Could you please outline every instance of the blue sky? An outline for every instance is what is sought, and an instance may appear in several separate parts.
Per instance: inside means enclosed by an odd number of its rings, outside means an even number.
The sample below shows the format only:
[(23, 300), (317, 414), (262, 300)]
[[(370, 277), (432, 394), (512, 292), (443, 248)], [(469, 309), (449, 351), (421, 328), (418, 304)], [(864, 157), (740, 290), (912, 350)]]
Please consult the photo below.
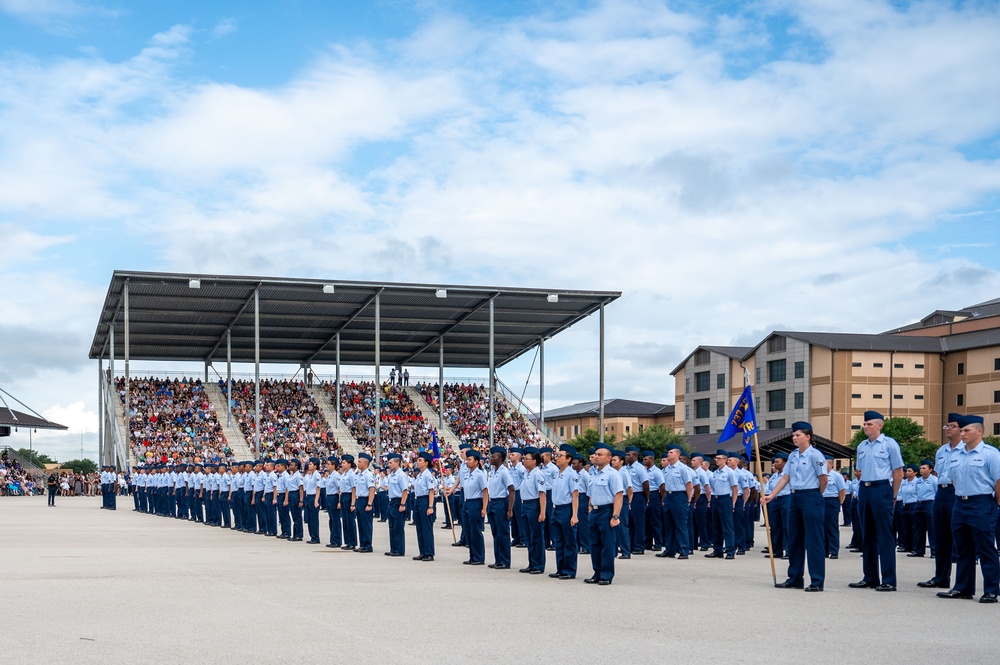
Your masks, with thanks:
[[(954, 308), (1000, 296), (1000, 261), (996, 247), (1000, 198), (1000, 76), (1000, 18), (996, 3), (767, 0), (755, 2), (418, 2), (152, 3), (69, 0), (0, 0), (0, 234), (7, 250), (0, 266), (0, 385), (73, 430), (35, 440), (58, 456), (78, 454), (81, 430), (88, 449), (96, 450), (95, 366), (85, 356), (111, 272), (115, 268), (621, 290), (626, 295), (608, 311), (608, 396), (672, 402), (671, 370), (696, 344), (746, 342), (772, 329), (879, 331), (910, 322), (937, 308)], [(547, 402), (550, 407), (596, 398), (596, 321), (590, 319), (547, 345)], [(529, 376), (530, 355), (500, 372), (507, 384), (537, 395), (537, 370)]]

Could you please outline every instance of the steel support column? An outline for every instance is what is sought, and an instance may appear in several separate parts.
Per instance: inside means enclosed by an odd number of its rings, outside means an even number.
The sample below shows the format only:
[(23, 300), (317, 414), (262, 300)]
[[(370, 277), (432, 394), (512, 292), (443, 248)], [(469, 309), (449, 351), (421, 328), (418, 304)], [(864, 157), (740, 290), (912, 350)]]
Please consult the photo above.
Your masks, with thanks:
[(605, 392), (605, 306), (603, 302), (600, 306), (599, 323), (600, 328), (599, 333), (599, 441), (604, 441), (605, 413), (604, 414)]
[(380, 366), (380, 293), (376, 293), (375, 300), (375, 401), (375, 460), (376, 464), (381, 464), (381, 442), (380, 433), (381, 429), (380, 410), (381, 395)]
[(545, 366), (544, 357), (544, 339), (539, 339), (539, 375), (540, 379), (539, 390), (539, 418), (540, 428), (544, 433), (544, 420), (545, 412), (544, 391), (545, 375), (544, 370)]
[(340, 334), (339, 331), (336, 335), (336, 402), (335, 406), (336, 416), (336, 425), (339, 429), (341, 422), (341, 369), (340, 346)]
[[(109, 342), (109, 362), (110, 384), (109, 391), (112, 396), (116, 396), (117, 392), (115, 388), (115, 323), (114, 319), (110, 325)], [(114, 426), (113, 426), (115, 414), (113, 401), (109, 406), (109, 440), (113, 439)], [(111, 446), (106, 445), (104, 449), (104, 456), (102, 459), (102, 465), (107, 465), (109, 462), (109, 449), (113, 449), (114, 443), (110, 440)]]
[(103, 366), (103, 356), (98, 358), (99, 382), (99, 396), (98, 394), (100, 420), (99, 418), (99, 431), (98, 435), (99, 453), (98, 458), (103, 462), (104, 440), (105, 429), (104, 424), (107, 416), (105, 410), (103, 385), (104, 381)]
[(255, 350), (255, 395), (254, 399), (255, 419), (254, 448), (255, 458), (260, 458), (260, 405), (260, 319), (259, 286), (254, 293), (254, 328)]
[(129, 282), (127, 279), (123, 286), (124, 331), (124, 391), (125, 389), (124, 402), (125, 432), (123, 432), (123, 436), (126, 458), (123, 462), (127, 461), (127, 456), (130, 450), (131, 443), (130, 412), (130, 375), (129, 371), (130, 355), (130, 328), (129, 305)]
[(231, 327), (227, 332), (227, 376), (226, 403), (227, 427), (232, 427), (231, 409), (232, 397), (231, 399), (232, 389), (232, 359), (231, 336)]
[(494, 301), (490, 299), (489, 306), (489, 411), (489, 445), (492, 449), (494, 443), (495, 413), (494, 376), (495, 369), (494, 360), (494, 342), (495, 312)]
[(438, 428), (439, 436), (439, 440), (443, 436), (444, 428), (443, 412), (444, 402), (444, 390), (443, 386), (444, 382), (444, 339), (443, 336), (439, 339), (439, 371), (438, 375), (439, 393), (439, 424)]

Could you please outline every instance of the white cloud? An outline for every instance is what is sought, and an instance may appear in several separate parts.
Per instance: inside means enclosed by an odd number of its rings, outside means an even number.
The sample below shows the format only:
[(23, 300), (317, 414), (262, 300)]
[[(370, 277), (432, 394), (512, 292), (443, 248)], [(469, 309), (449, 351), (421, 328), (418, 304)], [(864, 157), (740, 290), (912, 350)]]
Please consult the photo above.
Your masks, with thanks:
[(219, 20), (212, 29), (209, 34), (212, 39), (221, 39), (237, 32), (238, 28), (237, 20), (232, 17), (226, 17)]
[(57, 404), (45, 410), (42, 416), (51, 421), (66, 426), (69, 431), (76, 434), (82, 433), (97, 433), (99, 418), (97, 412), (88, 410), (83, 401), (76, 401), (65, 406)]

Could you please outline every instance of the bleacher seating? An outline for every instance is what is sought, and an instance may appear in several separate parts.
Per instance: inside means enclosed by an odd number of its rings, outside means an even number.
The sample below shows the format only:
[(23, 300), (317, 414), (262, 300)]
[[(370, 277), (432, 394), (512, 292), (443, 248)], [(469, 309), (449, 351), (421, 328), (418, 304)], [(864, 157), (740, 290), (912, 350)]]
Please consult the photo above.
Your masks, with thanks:
[[(215, 413), (214, 407), (206, 395), (200, 380), (191, 378), (164, 379), (149, 377), (129, 380), (129, 427), (132, 453), (140, 463), (175, 462), (192, 463), (196, 458), (215, 461), (232, 461), (232, 452), (228, 447)], [(116, 378), (115, 383), (119, 398), (124, 405), (124, 378)]]
[[(324, 456), (337, 449), (334, 433), (303, 382), (271, 379), (261, 382), (260, 397), (260, 414), (261, 456)], [(255, 434), (254, 407), (254, 381), (233, 381), (233, 417), (252, 449)], [(220, 386), (225, 394), (225, 383), (220, 381)]]
[[(384, 383), (381, 390), (380, 413), (382, 423), (380, 434), (383, 453), (393, 452), (408, 453), (411, 457), (420, 449), (430, 449), (434, 428), (428, 423), (402, 387)], [(370, 454), (375, 454), (375, 429), (374, 402), (376, 391), (374, 382), (347, 382), (341, 384), (341, 420), (349, 428), (361, 447)], [(330, 396), (331, 402), (335, 402), (336, 383), (325, 382), (322, 387)]]

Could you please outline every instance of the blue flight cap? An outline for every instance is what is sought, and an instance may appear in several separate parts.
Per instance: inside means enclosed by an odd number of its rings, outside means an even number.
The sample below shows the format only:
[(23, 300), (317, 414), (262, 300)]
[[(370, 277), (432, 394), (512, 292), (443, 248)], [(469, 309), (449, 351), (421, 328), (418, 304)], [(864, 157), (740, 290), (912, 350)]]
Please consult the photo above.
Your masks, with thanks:
[(925, 459), (920, 462), (921, 465), (926, 465), (932, 469), (934, 468), (934, 461), (930, 459)]
[(225, 462), (221, 462), (218, 464), (219, 468), (225, 467), (228, 468), (228, 464)]
[(612, 452), (612, 457), (616, 456), (624, 460), (624, 459), (626, 455), (625, 451), (624, 451), (616, 449)]
[(589, 452), (590, 455), (592, 455), (596, 452), (597, 448), (596, 447), (592, 447)]
[(578, 453), (572, 457), (575, 460), (579, 460), (586, 463), (588, 461), (586, 457), (583, 455)]
[(370, 462), (373, 460), (372, 456), (365, 452), (362, 452), (357, 455), (358, 459), (364, 459)]
[(516, 445), (515, 445), (510, 448), (509, 453), (512, 454), (516, 453), (520, 454), (523, 453), (522, 449), (520, 448)]
[(984, 425), (984, 418), (980, 416), (972, 415), (966, 415), (961, 417), (958, 423), (960, 427), (965, 427), (972, 424)]
[(254, 466), (259, 465), (263, 465), (264, 463), (265, 462), (261, 459), (258, 459), (253, 462)]
[(824, 458), (829, 461), (833, 461), (834, 459), (834, 457), (833, 456), (828, 454), (824, 454)]
[[(471, 457), (481, 461), (481, 456), (478, 450), (471, 448), (466, 451), (466, 458)], [(422, 454), (427, 454), (426, 452)]]
[(543, 454), (547, 453), (549, 454), (553, 453), (553, 449), (548, 446), (544, 446), (546, 447), (540, 447), (539, 452)]
[(538, 448), (532, 446), (528, 446), (523, 449), (523, 453), (526, 455), (532, 453), (536, 455), (540, 454), (540, 452)]
[(789, 454), (785, 452), (777, 452), (773, 457), (773, 459), (781, 459), (787, 461), (789, 457)]
[(684, 448), (679, 445), (675, 444), (672, 444), (667, 447), (667, 451), (676, 450), (682, 453), (686, 452), (682, 449)]
[(473, 447), (469, 444), (467, 443), (463, 443), (459, 445), (459, 450), (468, 450), (472, 448)]
[(598, 442), (592, 452), (603, 449), (607, 450), (614, 455), (614, 449), (609, 445), (603, 442)]
[(642, 451), (642, 457), (655, 457), (655, 452), (651, 450)]
[(340, 462), (339, 458), (335, 456), (329, 456), (326, 461), (329, 462), (336, 464), (339, 464)]
[(638, 455), (640, 453), (640, 449), (638, 447), (631, 445), (630, 445), (625, 448), (625, 452), (634, 452)]
[(314, 457), (310, 457), (308, 461), (318, 467), (320, 465), (320, 461), (318, 458)]
[(353, 463), (355, 460), (354, 456), (349, 454), (346, 454), (342, 455), (341, 460), (344, 461)]
[(559, 446), (559, 451), (569, 453), (571, 457), (577, 453), (576, 448), (570, 444), (564, 443)]
[(264, 463), (267, 464), (273, 464), (275, 463), (273, 459), (271, 458), (264, 458)]
[(506, 455), (507, 451), (503, 446), (493, 446), (489, 449), (490, 454), (500, 453), (501, 454)]
[(885, 417), (880, 413), (873, 410), (869, 410), (865, 411), (863, 417), (864, 421), (876, 420), (876, 419), (885, 421)]
[(692, 452), (690, 456), (692, 460), (695, 458), (700, 458), (704, 459), (706, 458), (706, 454), (699, 452)]
[[(433, 463), (433, 455), (429, 452), (423, 451), (418, 454), (418, 458), (423, 459), (430, 464)], [(476, 453), (476, 457), (478, 460), (478, 453)], [(467, 457), (469, 454), (467, 452)]]
[(403, 459), (401, 455), (397, 453), (389, 453), (386, 457), (387, 461), (395, 459), (399, 460)]
[(918, 465), (910, 463), (912, 464), (906, 464), (906, 468), (913, 470), (915, 473), (920, 471)]
[(274, 463), (277, 465), (282, 465), (287, 467), (289, 464), (288, 460), (282, 458), (277, 460)]
[(797, 421), (792, 424), (791, 428), (793, 432), (801, 430), (808, 430), (812, 431), (812, 427), (810, 423), (805, 421)]
[(715, 454), (716, 457), (720, 456), (728, 458), (731, 454), (729, 452), (723, 449), (717, 449), (716, 456)]
[(962, 416), (962, 414), (953, 412), (948, 414), (946, 419), (946, 423), (951, 422), (957, 422)]

